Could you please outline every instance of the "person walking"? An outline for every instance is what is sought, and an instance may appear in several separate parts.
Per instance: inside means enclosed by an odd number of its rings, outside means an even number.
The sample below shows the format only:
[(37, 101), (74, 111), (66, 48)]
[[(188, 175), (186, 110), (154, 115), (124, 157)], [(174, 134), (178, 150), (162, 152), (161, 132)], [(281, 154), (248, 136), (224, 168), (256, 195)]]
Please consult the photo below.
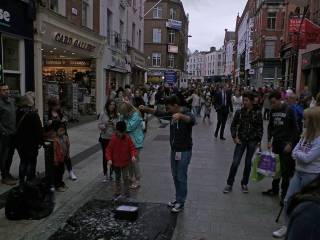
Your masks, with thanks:
[(168, 112), (157, 111), (151, 108), (140, 106), (140, 109), (145, 112), (153, 114), (158, 117), (170, 121), (170, 134), (171, 156), (171, 170), (174, 182), (176, 195), (174, 200), (168, 203), (168, 205), (173, 213), (177, 213), (183, 210), (185, 202), (187, 197), (188, 187), (188, 168), (191, 160), (193, 143), (192, 136), (192, 130), (195, 123), (195, 118), (193, 114), (186, 109), (181, 107), (180, 101), (178, 97), (173, 95), (166, 99), (165, 104), (168, 110)]
[(224, 85), (216, 95), (215, 97), (214, 106), (216, 110), (217, 114), (217, 124), (214, 136), (217, 138), (220, 130), (220, 139), (222, 140), (226, 140), (224, 136), (224, 132), (226, 123), (228, 118), (229, 112), (233, 112), (233, 109), (231, 97), (231, 92), (228, 90), (227, 85)]
[(0, 166), (2, 181), (0, 181), (4, 184), (9, 185), (14, 185), (17, 183), (17, 179), (13, 177), (10, 173), (10, 169), (12, 164), (15, 147), (14, 146), (14, 141), (16, 129), (16, 108), (13, 100), (9, 96), (9, 87), (5, 84), (1, 84), (0, 87)]
[[(291, 156), (291, 153), (294, 147), (294, 143), (296, 142), (299, 137), (299, 130), (297, 122), (295, 116), (295, 114), (291, 108), (282, 102), (281, 93), (276, 91), (270, 93), (269, 97), (271, 104), (271, 109), (270, 118), (268, 126), (268, 148), (272, 150), (275, 154), (279, 154), (281, 170), (281, 176), (282, 180), (281, 187), (281, 199), (280, 204), (283, 205), (283, 201), (286, 195), (289, 184), (290, 179), (294, 173), (294, 162)], [(272, 188), (268, 190), (263, 192), (263, 195), (270, 196), (278, 196), (279, 192), (280, 178), (272, 180)]]
[(231, 125), (231, 133), (233, 140), (236, 145), (233, 157), (233, 161), (229, 173), (227, 181), (227, 185), (223, 192), (227, 193), (231, 192), (237, 171), (243, 155), (246, 150), (245, 166), (241, 183), (241, 188), (243, 193), (248, 193), (248, 184), (251, 170), (252, 160), (254, 154), (258, 146), (260, 145), (263, 134), (263, 124), (262, 113), (258, 110), (254, 108), (253, 104), (254, 100), (254, 96), (251, 92), (243, 93), (243, 108), (236, 112)]
[(264, 120), (269, 120), (271, 108), (271, 106), (269, 98), (269, 92), (266, 92), (264, 95), (263, 106), (264, 112), (263, 116)]
[[(58, 99), (54, 98), (50, 98), (48, 102), (49, 109), (48, 114), (48, 121), (45, 128), (47, 133), (49, 132), (48, 136), (50, 139), (50, 132), (52, 132), (52, 127), (54, 123), (59, 123), (65, 127), (65, 133), (68, 138), (67, 127), (67, 120), (64, 116), (61, 109), (61, 106)], [(67, 168), (69, 174), (69, 178), (74, 181), (78, 179), (77, 178), (73, 170), (71, 159), (69, 154), (68, 156), (69, 158), (64, 160), (64, 162)]]
[(34, 107), (34, 101), (31, 96), (26, 95), (20, 99), (20, 105), (17, 110), (17, 126), (16, 139), (15, 144), (20, 158), (19, 173), (19, 181), (20, 185), (24, 185), (25, 181), (29, 181), (33, 180), (36, 176), (36, 170), (37, 160), (39, 149), (43, 144), (43, 129), (41, 121), (37, 111)]
[(305, 131), (299, 142), (294, 149), (292, 153), (292, 156), (296, 163), (296, 166), (294, 175), (290, 182), (290, 184), (284, 201), (285, 211), (286, 214), (285, 219), (286, 225), (281, 227), (278, 231), (273, 232), (273, 236), (277, 238), (281, 238), (285, 236), (287, 231), (287, 225), (289, 222), (289, 216), (287, 213), (290, 202), (292, 196), (301, 191), (302, 188), (317, 178), (320, 174), (320, 111), (320, 107), (314, 107), (316, 108), (307, 109), (304, 113), (304, 121)]
[(243, 98), (240, 92), (240, 90), (236, 90), (234, 96), (232, 96), (232, 102), (234, 113), (238, 112), (237, 111), (242, 109), (243, 103)]
[(112, 136), (115, 131), (116, 127), (116, 124), (119, 120), (119, 116), (117, 112), (117, 108), (115, 100), (108, 100), (105, 105), (104, 110), (104, 111), (100, 113), (98, 121), (98, 127), (100, 131), (100, 135), (99, 140), (103, 154), (103, 171), (104, 177), (103, 182), (107, 182), (109, 179), (111, 182), (112, 178), (113, 170), (111, 166), (109, 169), (109, 175), (108, 173), (108, 169), (107, 160), (105, 156), (105, 150), (109, 143)]
[(201, 112), (200, 103), (201, 105), (199, 93), (197, 90), (194, 90), (192, 94), (187, 100), (187, 101), (191, 100), (192, 101), (191, 106), (192, 104), (192, 111), (194, 115), (194, 116), (199, 117), (200, 117), (200, 110)]
[(129, 177), (130, 167), (131, 163), (136, 163), (137, 151), (130, 137), (126, 132), (126, 123), (123, 121), (121, 121), (116, 123), (116, 132), (113, 134), (109, 144), (105, 150), (106, 159), (108, 160), (108, 165), (113, 168), (116, 174), (116, 180), (114, 198), (112, 199), (117, 200), (122, 193), (121, 184), (121, 176), (123, 180), (124, 190), (124, 196), (129, 198), (129, 181), (130, 183)]
[(140, 162), (139, 154), (143, 147), (144, 138), (143, 127), (143, 120), (141, 116), (140, 111), (134, 107), (131, 103), (127, 102), (123, 102), (124, 103), (120, 104), (119, 111), (122, 117), (122, 120), (124, 120), (126, 124), (127, 130), (127, 132), (131, 138), (137, 150), (137, 161), (136, 161), (130, 165), (130, 175), (132, 183), (130, 187), (132, 189), (138, 189), (140, 186), (141, 173), (139, 160)]

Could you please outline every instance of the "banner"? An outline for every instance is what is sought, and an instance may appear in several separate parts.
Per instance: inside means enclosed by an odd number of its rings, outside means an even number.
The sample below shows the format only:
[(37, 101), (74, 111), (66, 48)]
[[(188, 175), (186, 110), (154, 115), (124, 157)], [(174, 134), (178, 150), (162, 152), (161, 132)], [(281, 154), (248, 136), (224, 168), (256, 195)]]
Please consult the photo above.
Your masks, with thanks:
[(317, 25), (308, 19), (303, 20), (297, 17), (290, 19), (289, 26), (289, 32), (291, 35), (291, 40), (293, 44), (296, 48), (303, 49), (305, 49), (308, 44), (316, 44), (320, 43), (320, 26)]
[(177, 80), (177, 73), (173, 71), (166, 71), (164, 72), (164, 76), (165, 80), (164, 78), (165, 83), (170, 84), (175, 84)]

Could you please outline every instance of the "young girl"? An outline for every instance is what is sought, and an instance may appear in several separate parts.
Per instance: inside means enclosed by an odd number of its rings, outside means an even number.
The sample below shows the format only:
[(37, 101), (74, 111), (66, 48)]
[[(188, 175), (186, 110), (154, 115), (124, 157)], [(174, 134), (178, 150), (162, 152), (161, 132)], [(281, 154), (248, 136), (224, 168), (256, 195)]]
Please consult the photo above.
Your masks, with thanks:
[(105, 151), (106, 158), (110, 167), (113, 166), (116, 176), (115, 194), (114, 197), (115, 201), (122, 193), (121, 184), (121, 178), (122, 176), (124, 187), (124, 193), (125, 197), (129, 197), (129, 172), (130, 164), (136, 162), (137, 151), (130, 137), (126, 132), (126, 122), (121, 121), (116, 124), (116, 132), (112, 136), (110, 142)]
[[(296, 166), (295, 173), (291, 181), (284, 201), (285, 203), (285, 211), (287, 214), (288, 203), (293, 195), (297, 193), (305, 186), (311, 182), (319, 176), (320, 172), (320, 111), (320, 107), (316, 107), (308, 109), (304, 112), (304, 117), (305, 131), (300, 141), (294, 149), (292, 153), (292, 157), (296, 162)], [(287, 231), (287, 227), (283, 226), (278, 230), (273, 233), (273, 236), (279, 238), (285, 236)], [(286, 214), (286, 223), (288, 223), (288, 217)]]
[(64, 182), (63, 181), (63, 177), (65, 169), (64, 166), (65, 162), (70, 156), (70, 145), (69, 140), (65, 132), (65, 130), (64, 126), (60, 123), (54, 123), (53, 126), (55, 133), (55, 135), (53, 139), (52, 139), (54, 143), (54, 180), (55, 190), (58, 192), (64, 192), (67, 188)]
[(139, 153), (140, 151), (143, 147), (144, 138), (143, 127), (143, 120), (141, 116), (140, 111), (136, 109), (133, 105), (127, 102), (123, 102), (119, 107), (119, 111), (123, 118), (127, 126), (127, 132), (131, 138), (138, 152), (137, 156), (137, 160), (136, 162), (131, 164), (130, 169), (130, 175), (132, 183), (130, 187), (132, 189), (136, 189), (140, 187), (140, 183), (141, 173), (139, 163)]
[(112, 172), (113, 174), (112, 166), (109, 170), (109, 177), (108, 174), (108, 170), (107, 161), (104, 154), (105, 150), (109, 143), (112, 136), (115, 131), (116, 127), (116, 124), (119, 120), (119, 116), (117, 112), (116, 102), (113, 100), (108, 100), (106, 103), (104, 110), (99, 116), (98, 125), (98, 127), (100, 131), (100, 136), (99, 141), (101, 144), (101, 146), (103, 154), (103, 172), (105, 177), (104, 178), (103, 182), (107, 182), (108, 178), (112, 181)]
[[(58, 99), (54, 98), (50, 98), (48, 102), (49, 109), (48, 114), (48, 121), (46, 125), (46, 131), (47, 133), (52, 131), (52, 127), (53, 123), (59, 123), (63, 125), (65, 129), (65, 133), (67, 138), (68, 138), (67, 127), (67, 121), (63, 114), (61, 110), (61, 107)], [(69, 178), (74, 181), (78, 179), (77, 178), (74, 172), (72, 166), (71, 160), (70, 156), (67, 160), (66, 158), (65, 164), (69, 173)], [(49, 135), (47, 134), (50, 139), (50, 133)]]

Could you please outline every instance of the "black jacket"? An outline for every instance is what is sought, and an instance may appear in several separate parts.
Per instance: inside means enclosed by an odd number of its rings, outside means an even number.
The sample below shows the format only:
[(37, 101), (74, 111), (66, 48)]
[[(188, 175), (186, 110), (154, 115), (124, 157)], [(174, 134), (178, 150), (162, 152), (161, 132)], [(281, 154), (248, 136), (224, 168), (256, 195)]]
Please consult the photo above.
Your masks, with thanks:
[(191, 122), (186, 122), (182, 121), (176, 122), (172, 121), (172, 114), (165, 112), (156, 111), (155, 116), (165, 120), (169, 120), (170, 122), (170, 141), (171, 149), (176, 152), (178, 152), (191, 151), (192, 149), (193, 144), (192, 137), (192, 129), (195, 123), (195, 119), (192, 113), (186, 110), (188, 109), (183, 109), (182, 114), (187, 115), (191, 117)]
[(222, 95), (222, 91), (218, 91), (220, 92), (217, 92), (214, 98), (214, 106), (217, 112), (221, 110), (223, 111), (232, 112), (233, 112), (232, 97), (232, 92), (230, 91), (225, 91), (226, 104), (224, 106)]
[(294, 111), (286, 105), (283, 104), (279, 110), (271, 110), (269, 123), (268, 128), (268, 142), (270, 142), (272, 138), (274, 143), (289, 143), (294, 144), (299, 138), (299, 130)]
[(40, 145), (42, 145), (43, 141), (43, 130), (41, 121), (37, 111), (32, 108), (28, 107), (24, 108), (19, 108), (17, 111), (17, 123), (16, 144), (17, 148), (22, 148), (29, 151), (37, 151)]
[(236, 112), (231, 125), (231, 134), (233, 138), (239, 137), (240, 141), (253, 141), (258, 143), (262, 141), (261, 140), (263, 135), (263, 121), (262, 114), (259, 110), (255, 109), (253, 109), (249, 111), (247, 109), (243, 108)]

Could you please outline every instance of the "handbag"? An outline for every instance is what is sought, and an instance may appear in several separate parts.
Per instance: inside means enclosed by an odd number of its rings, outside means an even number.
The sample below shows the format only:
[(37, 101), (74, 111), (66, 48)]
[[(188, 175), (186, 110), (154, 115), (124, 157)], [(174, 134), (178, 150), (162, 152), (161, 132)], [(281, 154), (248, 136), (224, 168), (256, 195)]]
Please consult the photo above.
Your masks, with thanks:
[(255, 154), (255, 156), (253, 160), (252, 166), (252, 170), (251, 177), (252, 181), (257, 182), (258, 182), (264, 179), (265, 176), (258, 172), (258, 168), (261, 158), (261, 150), (257, 150)]
[(257, 168), (257, 172), (265, 176), (270, 177), (276, 177), (278, 174), (279, 176), (280, 168), (279, 170), (280, 163), (278, 155), (268, 150), (261, 153), (260, 160)]

